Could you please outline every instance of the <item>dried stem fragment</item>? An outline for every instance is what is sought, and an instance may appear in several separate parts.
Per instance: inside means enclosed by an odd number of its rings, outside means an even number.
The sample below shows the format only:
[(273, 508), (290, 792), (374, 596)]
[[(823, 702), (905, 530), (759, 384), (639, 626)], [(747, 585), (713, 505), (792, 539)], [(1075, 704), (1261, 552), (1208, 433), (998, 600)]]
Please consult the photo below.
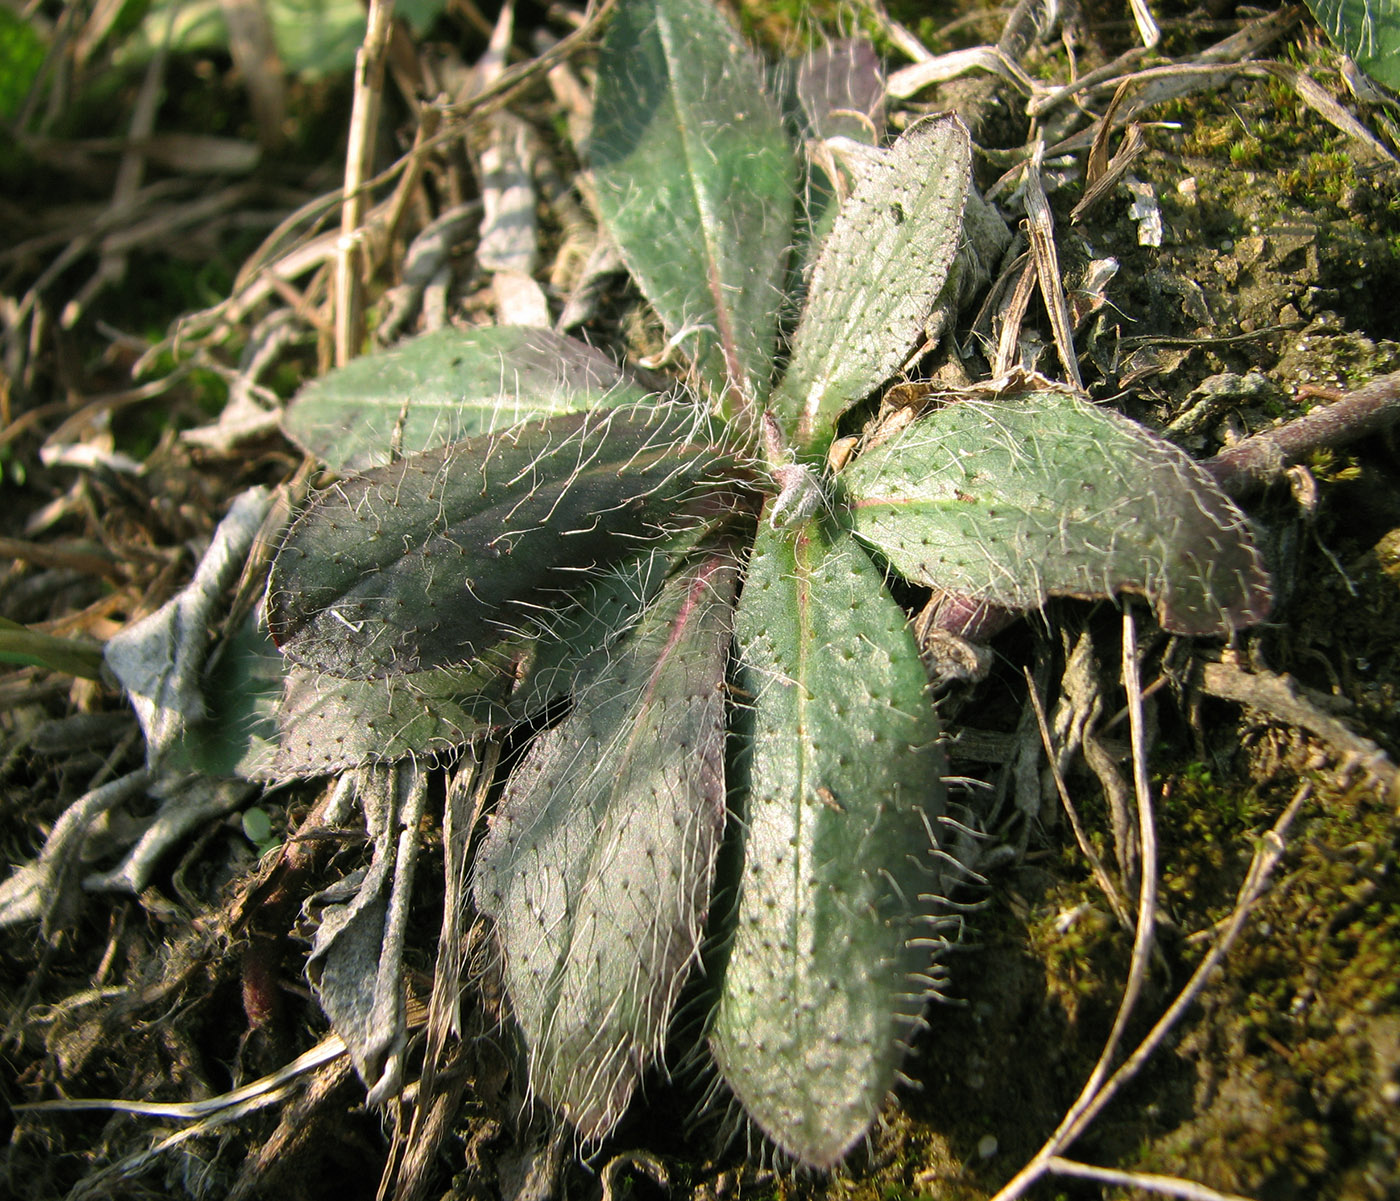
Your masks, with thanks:
[(1217, 454), (1202, 464), (1224, 491), (1236, 499), (1263, 489), (1313, 450), (1338, 447), (1393, 427), (1400, 418), (1400, 372), (1379, 376), (1330, 405), (1315, 410), (1283, 426), (1251, 436)]

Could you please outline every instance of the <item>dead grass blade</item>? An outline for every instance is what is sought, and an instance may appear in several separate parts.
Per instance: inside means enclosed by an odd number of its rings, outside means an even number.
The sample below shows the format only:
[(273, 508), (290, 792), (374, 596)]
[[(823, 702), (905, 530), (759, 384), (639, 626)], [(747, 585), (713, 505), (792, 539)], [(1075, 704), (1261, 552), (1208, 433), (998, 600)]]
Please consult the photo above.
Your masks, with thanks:
[(1024, 189), (1027, 219), (1026, 228), (1040, 289), (1051, 323), (1057, 352), (1068, 380), (1077, 389), (1084, 390), (1073, 342), (1073, 331), (1060, 270), (1054, 236), (1054, 219), (1040, 177), (1040, 167), (1044, 144), (1038, 143), (1026, 167)]
[(443, 821), (444, 891), (442, 922), (427, 1017), (426, 1048), (409, 1129), (395, 1140), (378, 1190), (381, 1199), (392, 1194), (394, 1201), (414, 1201), (422, 1196), (429, 1182), (429, 1172), (450, 1129), (466, 1082), (462, 991), (467, 959), (468, 934), (472, 926), (469, 847), (473, 833), (479, 826), (500, 757), (501, 743), (493, 741), (467, 752), (448, 785)]
[[(1293, 5), (1252, 21), (1243, 28), (1191, 58), (1187, 64), (1179, 64), (1133, 72), (1127, 76), (1094, 72), (1060, 88), (1052, 88), (1028, 105), (1028, 115), (1040, 118), (1063, 102), (1087, 91), (1100, 94), (1117, 87), (1126, 79), (1157, 81), (1158, 86), (1150, 96), (1139, 96), (1139, 104), (1151, 105), (1197, 89), (1188, 83), (1183, 91), (1175, 90), (1182, 85), (1173, 82), (1173, 77), (1187, 73), (1182, 68), (1215, 66), (1226, 71), (1232, 71), (1289, 32), (1300, 20), (1305, 10), (1302, 5)], [(1137, 114), (1135, 108), (1124, 117), (1125, 122)]]
[(1182, 1179), (1156, 1174), (1103, 1169), (1053, 1155), (1047, 1162), (1047, 1168), (1052, 1174), (1090, 1180), (1122, 1187), (1133, 1188), (1190, 1201), (1253, 1201), (1236, 1194), (1225, 1193)]
[(346, 158), (339, 241), (336, 246), (336, 278), (334, 320), (336, 366), (344, 366), (357, 352), (363, 338), (362, 290), (361, 275), (365, 263), (362, 248), (365, 199), (364, 187), (374, 152), (374, 142), (382, 96), (387, 52), (393, 20), (394, 0), (370, 0), (366, 35), (356, 57), (352, 109)]
[(1119, 893), (1090, 840), (1069, 794), (1053, 743), (1038, 690), (1028, 668), (1023, 668), (1028, 687), (1028, 692), (1038, 725), (1042, 742), (1059, 797), (1070, 823), (1076, 842), (1090, 867), (1095, 879), (1123, 930), (1132, 930), (1133, 922)]

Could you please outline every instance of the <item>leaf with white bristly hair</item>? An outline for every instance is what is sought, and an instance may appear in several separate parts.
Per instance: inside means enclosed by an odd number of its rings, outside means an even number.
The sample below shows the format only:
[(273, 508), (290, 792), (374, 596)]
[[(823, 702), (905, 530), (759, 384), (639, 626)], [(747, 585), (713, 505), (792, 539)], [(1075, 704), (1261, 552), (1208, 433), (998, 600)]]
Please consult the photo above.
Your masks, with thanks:
[(797, 166), (776, 101), (765, 90), (762, 69), (718, 6), (686, 0), (631, 0), (615, 10), (600, 55), (590, 158), (601, 218), (637, 282), (673, 337), (717, 393), (735, 392), (748, 402), (769, 391), (788, 248), (793, 234)]
[(289, 437), (340, 473), (364, 470), (425, 449), (565, 413), (641, 402), (648, 392), (599, 351), (549, 330), (514, 325), (465, 329), (447, 328), (410, 338), (386, 350), (358, 358), (305, 385), (288, 408), (282, 424)]
[(957, 116), (929, 117), (911, 126), (888, 151), (865, 162), (854, 190), (843, 204), (815, 262), (806, 308), (794, 336), (791, 361), (772, 397), (773, 408), (790, 437), (804, 450), (825, 450), (841, 412), (888, 379), (901, 365), (919, 337), (952, 266), (958, 247), (971, 170), (970, 138)]
[(723, 1078), (753, 1120), (779, 1147), (808, 1165), (831, 1169), (867, 1131), (895, 1081), (906, 1035), (922, 1008), (930, 959), (927, 936), (939, 917), (943, 885), (933, 842), (945, 801), (938, 721), (927, 695), (927, 681), (905, 613), (887, 592), (880, 571), (849, 534), (812, 520), (793, 534), (762, 524), (735, 619), (743, 691), (752, 697), (752, 746), (739, 905), (710, 1043)]
[(1271, 599), (1270, 582), (1244, 516), (1196, 462), (1136, 422), (1067, 391), (1046, 390), (1002, 397), (962, 397), (922, 418), (853, 463), (840, 477), (850, 500), (850, 520), (856, 534), (906, 579), (1010, 608), (1039, 608), (1049, 596), (1104, 597), (1125, 591), (1143, 594), (1154, 606), (1164, 628), (1180, 635), (1225, 635), (1267, 617)]
[(567, 415), (424, 452), (346, 480), (320, 494), (290, 530), (270, 572), (268, 628), (285, 656), (303, 666), (352, 680), (401, 675), (480, 661), (542, 613), (559, 609), (595, 573), (733, 510), (746, 473), (741, 457), (723, 448), (720, 432), (691, 406), (676, 403)]
[(560, 725), (540, 735), (510, 779), (478, 857), (474, 888), (478, 908), (496, 924), (508, 994), (529, 1053), (531, 1091), (564, 1114), (588, 1140), (600, 1139), (619, 1121), (645, 1065), (659, 1055), (680, 987), (698, 951), (724, 815), (724, 675), (738, 565), (722, 552), (671, 579), (611, 660), (578, 685), (575, 709)]

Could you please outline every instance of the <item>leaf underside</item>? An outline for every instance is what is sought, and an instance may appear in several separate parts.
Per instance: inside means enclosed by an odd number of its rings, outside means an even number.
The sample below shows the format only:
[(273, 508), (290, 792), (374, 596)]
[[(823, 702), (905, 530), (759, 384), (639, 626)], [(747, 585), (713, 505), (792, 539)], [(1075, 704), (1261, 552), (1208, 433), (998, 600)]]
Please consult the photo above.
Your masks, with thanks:
[(616, 10), (600, 53), (590, 156), (602, 219), (643, 293), (711, 386), (722, 393), (733, 387), (747, 400), (768, 392), (787, 251), (792, 235), (797, 169), (777, 105), (763, 87), (761, 68), (717, 7), (678, 0), (633, 0)]
[(288, 436), (339, 473), (361, 471), (432, 447), (559, 414), (639, 402), (647, 392), (604, 355), (576, 340), (545, 329), (513, 326), (464, 329), (446, 328), (409, 339), (387, 350), (356, 359), (302, 387), (282, 422)]
[(944, 806), (944, 763), (923, 669), (904, 613), (884, 589), (882, 574), (848, 533), (825, 534), (814, 521), (795, 536), (762, 527), (735, 619), (744, 690), (752, 695), (753, 750), (739, 909), (711, 1042), (722, 1075), (757, 1125), (782, 1149), (808, 1165), (831, 1168), (866, 1131), (893, 1083), (909, 1025), (918, 1018), (927, 989), (918, 977), (931, 963), (927, 944), (910, 940), (933, 933), (941, 888), (930, 845)]
[(300, 665), (351, 680), (409, 674), (476, 661), (538, 625), (539, 617), (563, 607), (592, 574), (732, 509), (741, 465), (713, 442), (711, 426), (689, 405), (660, 405), (568, 415), (431, 450), (346, 480), (322, 493), (291, 529), (270, 571), (268, 625), (283, 654)]
[(1176, 447), (1125, 417), (1067, 392), (1044, 391), (997, 399), (960, 399), (922, 418), (843, 472), (856, 534), (907, 579), (1011, 608), (1039, 608), (1050, 595), (1096, 598), (1127, 591), (1147, 596), (1165, 630), (1184, 635), (1223, 635), (1266, 618), (1271, 598), (1268, 578), (1243, 515), (1197, 464)]
[(854, 190), (842, 205), (815, 263), (804, 314), (794, 335), (791, 363), (774, 393), (772, 405), (782, 424), (802, 449), (823, 449), (841, 412), (873, 390), (899, 368), (917, 340), (946, 279), (957, 250), (970, 175), (970, 139), (958, 117), (929, 117), (910, 127), (887, 152), (864, 163)]
[(723, 821), (724, 678), (737, 573), (732, 556), (714, 556), (669, 581), (614, 658), (581, 685), (571, 716), (539, 737), (510, 780), (477, 861), (474, 886), (477, 906), (495, 922), (504, 960), (507, 990), (529, 1052), (531, 1092), (564, 1114), (587, 1140), (601, 1139), (620, 1120), (645, 1065), (660, 1054), (676, 995), (697, 953)]

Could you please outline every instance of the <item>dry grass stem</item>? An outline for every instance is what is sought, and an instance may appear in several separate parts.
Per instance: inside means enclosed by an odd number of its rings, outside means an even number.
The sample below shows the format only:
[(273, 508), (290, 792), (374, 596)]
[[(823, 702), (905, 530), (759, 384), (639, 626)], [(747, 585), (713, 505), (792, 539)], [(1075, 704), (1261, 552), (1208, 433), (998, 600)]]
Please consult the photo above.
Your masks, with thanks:
[(1031, 704), (1035, 714), (1047, 760), (1060, 799), (1069, 821), (1078, 846), (1090, 865), (1093, 875), (1122, 929), (1133, 930), (1133, 922), (1125, 904), (1090, 840), (1070, 796), (1055, 750), (1039, 693), (1029, 669), (1023, 668)]
[(1030, 242), (1032, 255), (1043, 300), (1051, 322), (1056, 349), (1068, 380), (1076, 389), (1083, 390), (1083, 384), (1074, 347), (1072, 326), (1060, 271), (1054, 236), (1054, 220), (1040, 177), (1042, 146), (1039, 142), (1026, 166), (1025, 181), (1026, 230)]
[(1047, 1168), (1052, 1174), (1152, 1192), (1189, 1201), (1253, 1201), (1235, 1194), (1224, 1193), (1190, 1181), (1158, 1174), (1133, 1172), (1099, 1168), (1053, 1155), (1047, 1162)]
[(367, 28), (364, 41), (356, 57), (354, 92), (346, 158), (339, 241), (336, 245), (336, 277), (334, 321), (336, 365), (342, 366), (357, 354), (363, 337), (362, 316), (361, 273), (367, 266), (364, 250), (364, 189), (373, 159), (382, 96), (386, 56), (393, 19), (394, 0), (370, 0)]

